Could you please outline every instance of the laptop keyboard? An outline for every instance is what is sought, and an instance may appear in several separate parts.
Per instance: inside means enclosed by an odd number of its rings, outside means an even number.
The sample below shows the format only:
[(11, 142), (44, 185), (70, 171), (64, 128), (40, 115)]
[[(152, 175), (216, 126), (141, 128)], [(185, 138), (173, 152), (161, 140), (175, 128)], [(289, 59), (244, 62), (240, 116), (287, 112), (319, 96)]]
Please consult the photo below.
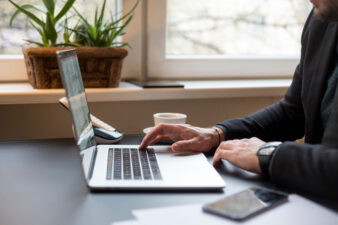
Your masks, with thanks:
[(153, 150), (149, 149), (145, 150), (139, 150), (135, 148), (110, 148), (108, 152), (107, 175), (107, 180), (162, 180), (161, 173), (158, 164), (156, 156)]

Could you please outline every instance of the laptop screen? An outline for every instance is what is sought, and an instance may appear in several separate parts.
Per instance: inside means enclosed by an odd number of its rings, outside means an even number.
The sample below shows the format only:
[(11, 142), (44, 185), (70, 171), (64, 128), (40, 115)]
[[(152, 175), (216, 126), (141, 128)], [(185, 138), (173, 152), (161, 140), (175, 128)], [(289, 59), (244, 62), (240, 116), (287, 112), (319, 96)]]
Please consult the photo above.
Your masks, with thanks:
[(90, 167), (90, 165), (93, 160), (94, 155), (94, 151), (93, 147), (96, 147), (96, 143), (94, 137), (94, 132), (90, 118), (90, 114), (87, 102), (81, 74), (77, 56), (75, 49), (65, 50), (57, 52), (59, 67), (64, 87), (66, 90), (66, 94), (68, 101), (70, 110), (72, 115), (73, 125), (73, 132), (75, 136), (76, 142), (80, 149), (83, 157), (83, 164), (86, 176), (88, 178)]

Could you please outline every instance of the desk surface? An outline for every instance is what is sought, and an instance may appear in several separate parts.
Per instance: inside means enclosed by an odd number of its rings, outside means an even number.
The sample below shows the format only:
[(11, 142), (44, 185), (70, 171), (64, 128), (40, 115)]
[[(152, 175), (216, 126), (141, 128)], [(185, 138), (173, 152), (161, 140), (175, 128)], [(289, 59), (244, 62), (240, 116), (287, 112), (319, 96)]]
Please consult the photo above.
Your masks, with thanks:
[[(4, 142), (0, 143), (0, 224), (32, 224), (36, 225), (43, 224), (79, 224), (108, 225), (115, 221), (132, 219), (131, 210), (135, 209), (187, 204), (198, 203), (207, 203), (252, 186), (261, 186), (275, 188), (272, 184), (258, 176), (234, 167), (224, 162), (217, 170), (227, 183), (227, 187), (221, 192), (117, 192), (91, 193), (87, 187), (83, 175), (78, 150), (72, 139), (61, 139), (57, 140), (21, 141)], [(337, 211), (338, 205), (320, 200), (321, 203)], [(124, 141), (138, 143), (140, 139), (130, 136)], [(209, 161), (213, 158), (208, 156)]]

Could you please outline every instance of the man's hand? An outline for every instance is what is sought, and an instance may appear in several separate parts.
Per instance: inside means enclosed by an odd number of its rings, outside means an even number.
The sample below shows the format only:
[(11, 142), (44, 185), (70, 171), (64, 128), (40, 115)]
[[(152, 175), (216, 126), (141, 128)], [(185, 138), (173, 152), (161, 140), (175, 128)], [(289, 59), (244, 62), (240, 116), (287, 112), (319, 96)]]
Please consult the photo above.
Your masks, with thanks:
[(161, 140), (171, 140), (175, 143), (171, 147), (174, 152), (191, 151), (208, 151), (219, 144), (219, 137), (217, 132), (212, 128), (202, 128), (184, 124), (176, 124), (178, 125), (170, 124), (160, 124), (152, 129), (144, 138), (139, 148), (143, 149), (150, 145), (152, 145)]
[(217, 149), (213, 158), (213, 165), (217, 164), (222, 158), (241, 168), (255, 173), (262, 173), (257, 156), (257, 151), (266, 143), (261, 140), (254, 137), (249, 139), (234, 140), (226, 141), (222, 142)]

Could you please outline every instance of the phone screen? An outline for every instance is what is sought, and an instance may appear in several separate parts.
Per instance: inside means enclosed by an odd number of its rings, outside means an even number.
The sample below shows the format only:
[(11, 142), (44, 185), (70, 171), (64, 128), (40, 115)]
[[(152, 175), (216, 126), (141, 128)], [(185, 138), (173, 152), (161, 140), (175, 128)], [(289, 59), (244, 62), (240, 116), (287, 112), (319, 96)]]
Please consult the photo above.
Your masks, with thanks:
[(236, 220), (242, 220), (247, 218), (257, 213), (286, 201), (288, 200), (288, 195), (286, 194), (261, 188), (251, 188), (235, 194), (234, 194), (212, 203), (203, 206), (203, 211)]

